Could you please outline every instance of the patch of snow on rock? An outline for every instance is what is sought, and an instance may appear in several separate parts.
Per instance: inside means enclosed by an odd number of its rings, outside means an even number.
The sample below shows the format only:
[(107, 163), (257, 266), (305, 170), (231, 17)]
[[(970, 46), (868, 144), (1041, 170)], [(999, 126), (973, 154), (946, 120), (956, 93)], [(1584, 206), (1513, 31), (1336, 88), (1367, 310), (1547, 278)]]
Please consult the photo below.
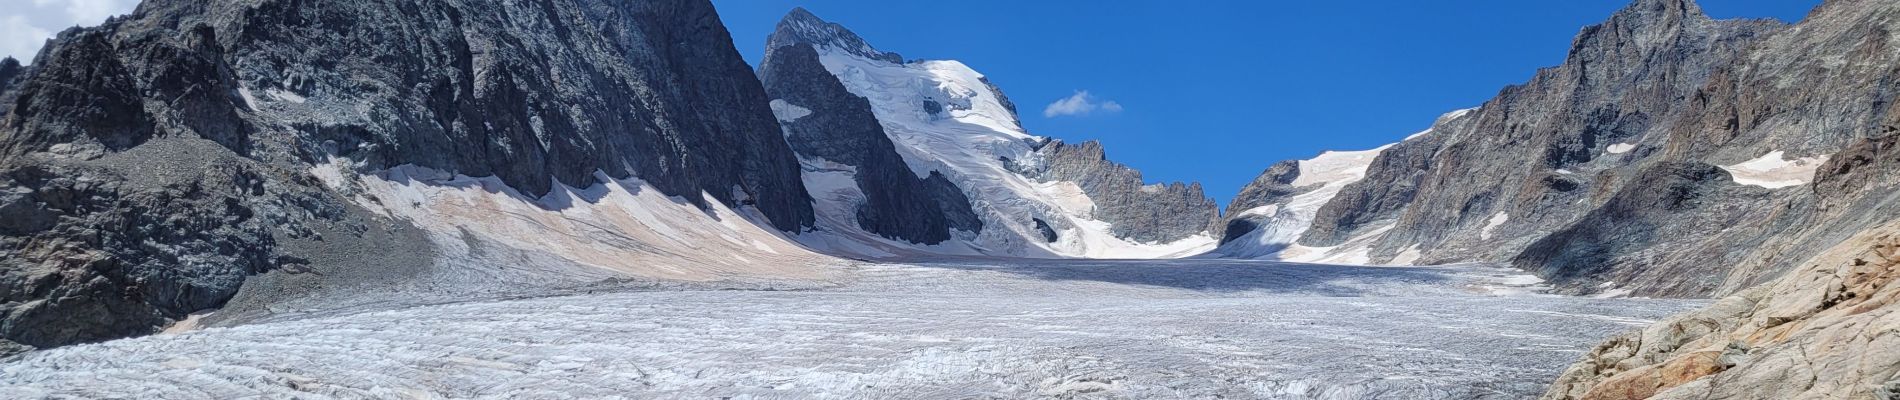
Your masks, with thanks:
[(1420, 244), (1414, 243), (1403, 250), (1391, 260), (1388, 264), (1393, 265), (1414, 265), (1422, 256), (1420, 249)]
[(277, 89), (266, 90), (266, 94), (277, 100), (282, 101), (299, 104), (307, 103), (307, 98), (301, 95), (289, 91)]
[(245, 103), (247, 108), (253, 110), (257, 110), (259, 107), (259, 101), (248, 87), (240, 86), (239, 91), (240, 96)]
[(776, 118), (782, 123), (787, 123), (795, 121), (812, 113), (809, 109), (790, 103), (782, 99), (772, 99), (769, 104), (772, 111)]
[(1749, 185), (1772, 189), (1803, 185), (1811, 182), (1816, 169), (1828, 159), (1826, 155), (1789, 160), (1782, 151), (1776, 150), (1755, 159), (1736, 164), (1720, 167), (1730, 173), (1734, 182), (1745, 185)]
[(1500, 212), (1491, 217), (1485, 226), (1481, 229), (1480, 236), (1480, 240), (1489, 240), (1492, 236), (1492, 231), (1509, 221), (1510, 217), (1508, 213)]

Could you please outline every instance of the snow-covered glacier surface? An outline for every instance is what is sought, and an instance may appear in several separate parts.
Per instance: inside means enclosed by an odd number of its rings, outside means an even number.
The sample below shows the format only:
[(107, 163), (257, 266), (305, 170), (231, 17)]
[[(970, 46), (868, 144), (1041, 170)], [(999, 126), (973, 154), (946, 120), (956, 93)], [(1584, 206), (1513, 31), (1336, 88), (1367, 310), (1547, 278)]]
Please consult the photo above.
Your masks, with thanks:
[(1218, 260), (1128, 261), (973, 261), (953, 263), (860, 266), (831, 288), (799, 291), (666, 291), (618, 292), (413, 307), (161, 335), (28, 353), (0, 363), (0, 397), (173, 398), (718, 398), (961, 398), (984, 397), (1185, 398), (1524, 398), (1534, 396), (1565, 365), (1602, 337), (1699, 304), (1676, 300), (1596, 299), (1523, 294), (1527, 280), (1493, 267), (1349, 267)]

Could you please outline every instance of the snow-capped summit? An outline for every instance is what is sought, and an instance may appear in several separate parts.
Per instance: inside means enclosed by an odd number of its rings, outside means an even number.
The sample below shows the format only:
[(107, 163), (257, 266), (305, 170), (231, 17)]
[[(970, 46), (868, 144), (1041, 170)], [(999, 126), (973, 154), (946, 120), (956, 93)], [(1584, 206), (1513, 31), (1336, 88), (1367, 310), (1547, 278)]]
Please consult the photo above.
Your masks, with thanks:
[[(1099, 157), (1052, 157), (1049, 152), (1065, 149), (1022, 128), (1014, 104), (982, 74), (957, 60), (905, 60), (896, 53), (880, 50), (840, 25), (824, 21), (804, 9), (795, 9), (782, 20), (768, 43), (766, 60), (759, 66), (768, 90), (784, 110), (809, 110), (811, 114), (786, 123), (788, 138), (805, 163), (805, 179), (814, 194), (820, 231), (804, 236), (807, 244), (822, 249), (868, 256), (884, 256), (917, 252), (1049, 257), (1149, 257), (1190, 254), (1211, 247), (1215, 204), (1191, 184), (1146, 187), (1137, 172)], [(894, 178), (869, 179), (864, 175), (884, 173), (834, 155), (865, 150), (839, 151), (837, 145), (882, 146), (877, 139), (844, 132), (845, 125), (815, 127), (822, 119), (848, 120), (852, 118), (823, 113), (870, 113), (900, 160), (920, 180), (944, 179), (966, 197), (978, 230), (954, 230), (954, 242), (915, 241), (909, 226), (866, 220), (867, 216), (898, 214), (881, 208), (911, 201), (890, 201), (922, 192), (890, 193), (889, 183), (905, 180)], [(825, 93), (824, 85), (786, 80), (811, 65), (800, 65), (804, 53), (814, 54), (818, 65), (844, 92)], [(1123, 216), (1162, 215), (1160, 219), (1198, 221), (1187, 233)], [(939, 198), (938, 209), (954, 220), (956, 199)], [(1061, 174), (1042, 173), (1054, 166)]]

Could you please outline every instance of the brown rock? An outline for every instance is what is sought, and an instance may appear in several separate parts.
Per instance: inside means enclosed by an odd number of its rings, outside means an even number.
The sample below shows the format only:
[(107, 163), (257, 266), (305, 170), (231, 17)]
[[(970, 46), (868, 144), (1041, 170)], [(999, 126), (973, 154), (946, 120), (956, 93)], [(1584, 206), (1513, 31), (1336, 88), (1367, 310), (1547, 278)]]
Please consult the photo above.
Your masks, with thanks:
[(1646, 366), (1614, 375), (1602, 381), (1583, 395), (1581, 400), (1637, 400), (1646, 399), (1658, 392), (1662, 384), (1662, 377), (1659, 370), (1652, 366)]
[(1699, 351), (1675, 358), (1665, 363), (1660, 369), (1661, 388), (1665, 389), (1677, 386), (1721, 371), (1726, 368), (1721, 361), (1722, 351)]

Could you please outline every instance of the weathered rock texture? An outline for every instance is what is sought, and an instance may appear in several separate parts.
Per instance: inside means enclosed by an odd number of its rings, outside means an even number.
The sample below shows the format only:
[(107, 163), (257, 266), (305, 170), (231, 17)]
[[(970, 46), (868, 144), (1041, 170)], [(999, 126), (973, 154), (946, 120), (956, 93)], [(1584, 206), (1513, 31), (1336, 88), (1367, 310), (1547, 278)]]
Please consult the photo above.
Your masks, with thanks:
[[(1859, 216), (1871, 210), (1856, 196), (1820, 184), (1771, 189), (1737, 183), (1723, 168), (1781, 150), (1788, 159), (1834, 156), (1859, 139), (1878, 135), (1891, 116), (1900, 56), (1890, 33), (1900, 7), (1892, 0), (1829, 1), (1796, 27), (1763, 20), (1711, 20), (1689, 0), (1639, 0), (1578, 35), (1564, 64), (1539, 71), (1528, 83), (1508, 87), (1467, 116), (1439, 121), (1428, 135), (1392, 145), (1373, 162), (1365, 179), (1348, 187), (1326, 205), (1298, 243), (1321, 248), (1390, 228), (1376, 238), (1371, 254), (1376, 260), (1391, 260), (1410, 247), (1421, 250), (1420, 264), (1475, 261), (1510, 262), (1545, 277), (1572, 294), (1618, 289), (1651, 296), (1696, 296), (1731, 293), (1768, 280), (1879, 219)], [(1823, 197), (1842, 205), (1825, 207)]]
[[(802, 9), (796, 9), (783, 20), (767, 42), (780, 46), (768, 49), (758, 72), (769, 94), (779, 106), (797, 110), (781, 119), (787, 140), (799, 155), (818, 158), (856, 168), (854, 178), (865, 199), (857, 209), (857, 222), (865, 231), (891, 238), (935, 245), (951, 238), (951, 229), (974, 233), (982, 231), (983, 225), (970, 206), (968, 197), (939, 171), (931, 171), (929, 176), (921, 179), (911, 171), (882, 127), (867, 100), (851, 93), (821, 63), (812, 42), (828, 39), (807, 37), (815, 33), (800, 31), (799, 26), (828, 26)], [(841, 28), (824, 31), (842, 41), (863, 42), (853, 34)]]
[(1851, 238), (1774, 282), (1729, 296), (1704, 309), (1671, 318), (1640, 331), (1620, 335), (1597, 347), (1564, 373), (1543, 398), (1552, 400), (1689, 399), (1889, 399), (1900, 393), (1900, 305), (1900, 281), (1900, 225), (1888, 225)]
[[(0, 323), (0, 337), (38, 347), (149, 333), (163, 323), (229, 300), (248, 276), (264, 271), (393, 271), (428, 263), (433, 249), (405, 223), (371, 218), (310, 175), (311, 166), (337, 158), (367, 170), (410, 164), (474, 176), (493, 176), (533, 197), (551, 192), (557, 183), (589, 187), (599, 170), (614, 178), (636, 177), (686, 202), (752, 206), (781, 231), (802, 229), (813, 219), (794, 156), (780, 135), (761, 86), (739, 56), (709, 2), (692, 0), (639, 2), (560, 0), (530, 2), (349, 0), (339, 1), (253, 0), (223, 1), (147, 0), (130, 16), (62, 33), (16, 83), (0, 94), (10, 108), (0, 122)], [(0, 74), (17, 74), (17, 63), (0, 63)]]
[[(1900, 375), (1900, 352), (1894, 351), (1900, 332), (1900, 308), (1894, 304), (1900, 293), (1900, 223), (1893, 219), (1900, 211), (1900, 149), (1900, 129), (1887, 129), (1886, 135), (1858, 141), (1837, 153), (1817, 173), (1813, 196), (1791, 205), (1811, 219), (1830, 221), (1817, 226), (1791, 226), (1760, 241), (1773, 250), (1829, 241), (1825, 250), (1799, 263), (1800, 267), (1768, 283), (1736, 293), (1703, 310), (1678, 316), (1639, 331), (1612, 338), (1571, 367), (1552, 387), (1546, 399), (1893, 398)], [(1845, 239), (1832, 239), (1844, 229), (1853, 229)]]
[(1100, 142), (1088, 141), (1073, 145), (1058, 141), (1052, 141), (1039, 148), (1040, 163), (1019, 172), (1037, 180), (1074, 182), (1095, 203), (1094, 218), (1111, 223), (1111, 230), (1116, 236), (1139, 242), (1160, 243), (1176, 241), (1198, 234), (1218, 231), (1219, 209), (1217, 204), (1205, 195), (1199, 183), (1146, 184), (1139, 171), (1109, 160)]

